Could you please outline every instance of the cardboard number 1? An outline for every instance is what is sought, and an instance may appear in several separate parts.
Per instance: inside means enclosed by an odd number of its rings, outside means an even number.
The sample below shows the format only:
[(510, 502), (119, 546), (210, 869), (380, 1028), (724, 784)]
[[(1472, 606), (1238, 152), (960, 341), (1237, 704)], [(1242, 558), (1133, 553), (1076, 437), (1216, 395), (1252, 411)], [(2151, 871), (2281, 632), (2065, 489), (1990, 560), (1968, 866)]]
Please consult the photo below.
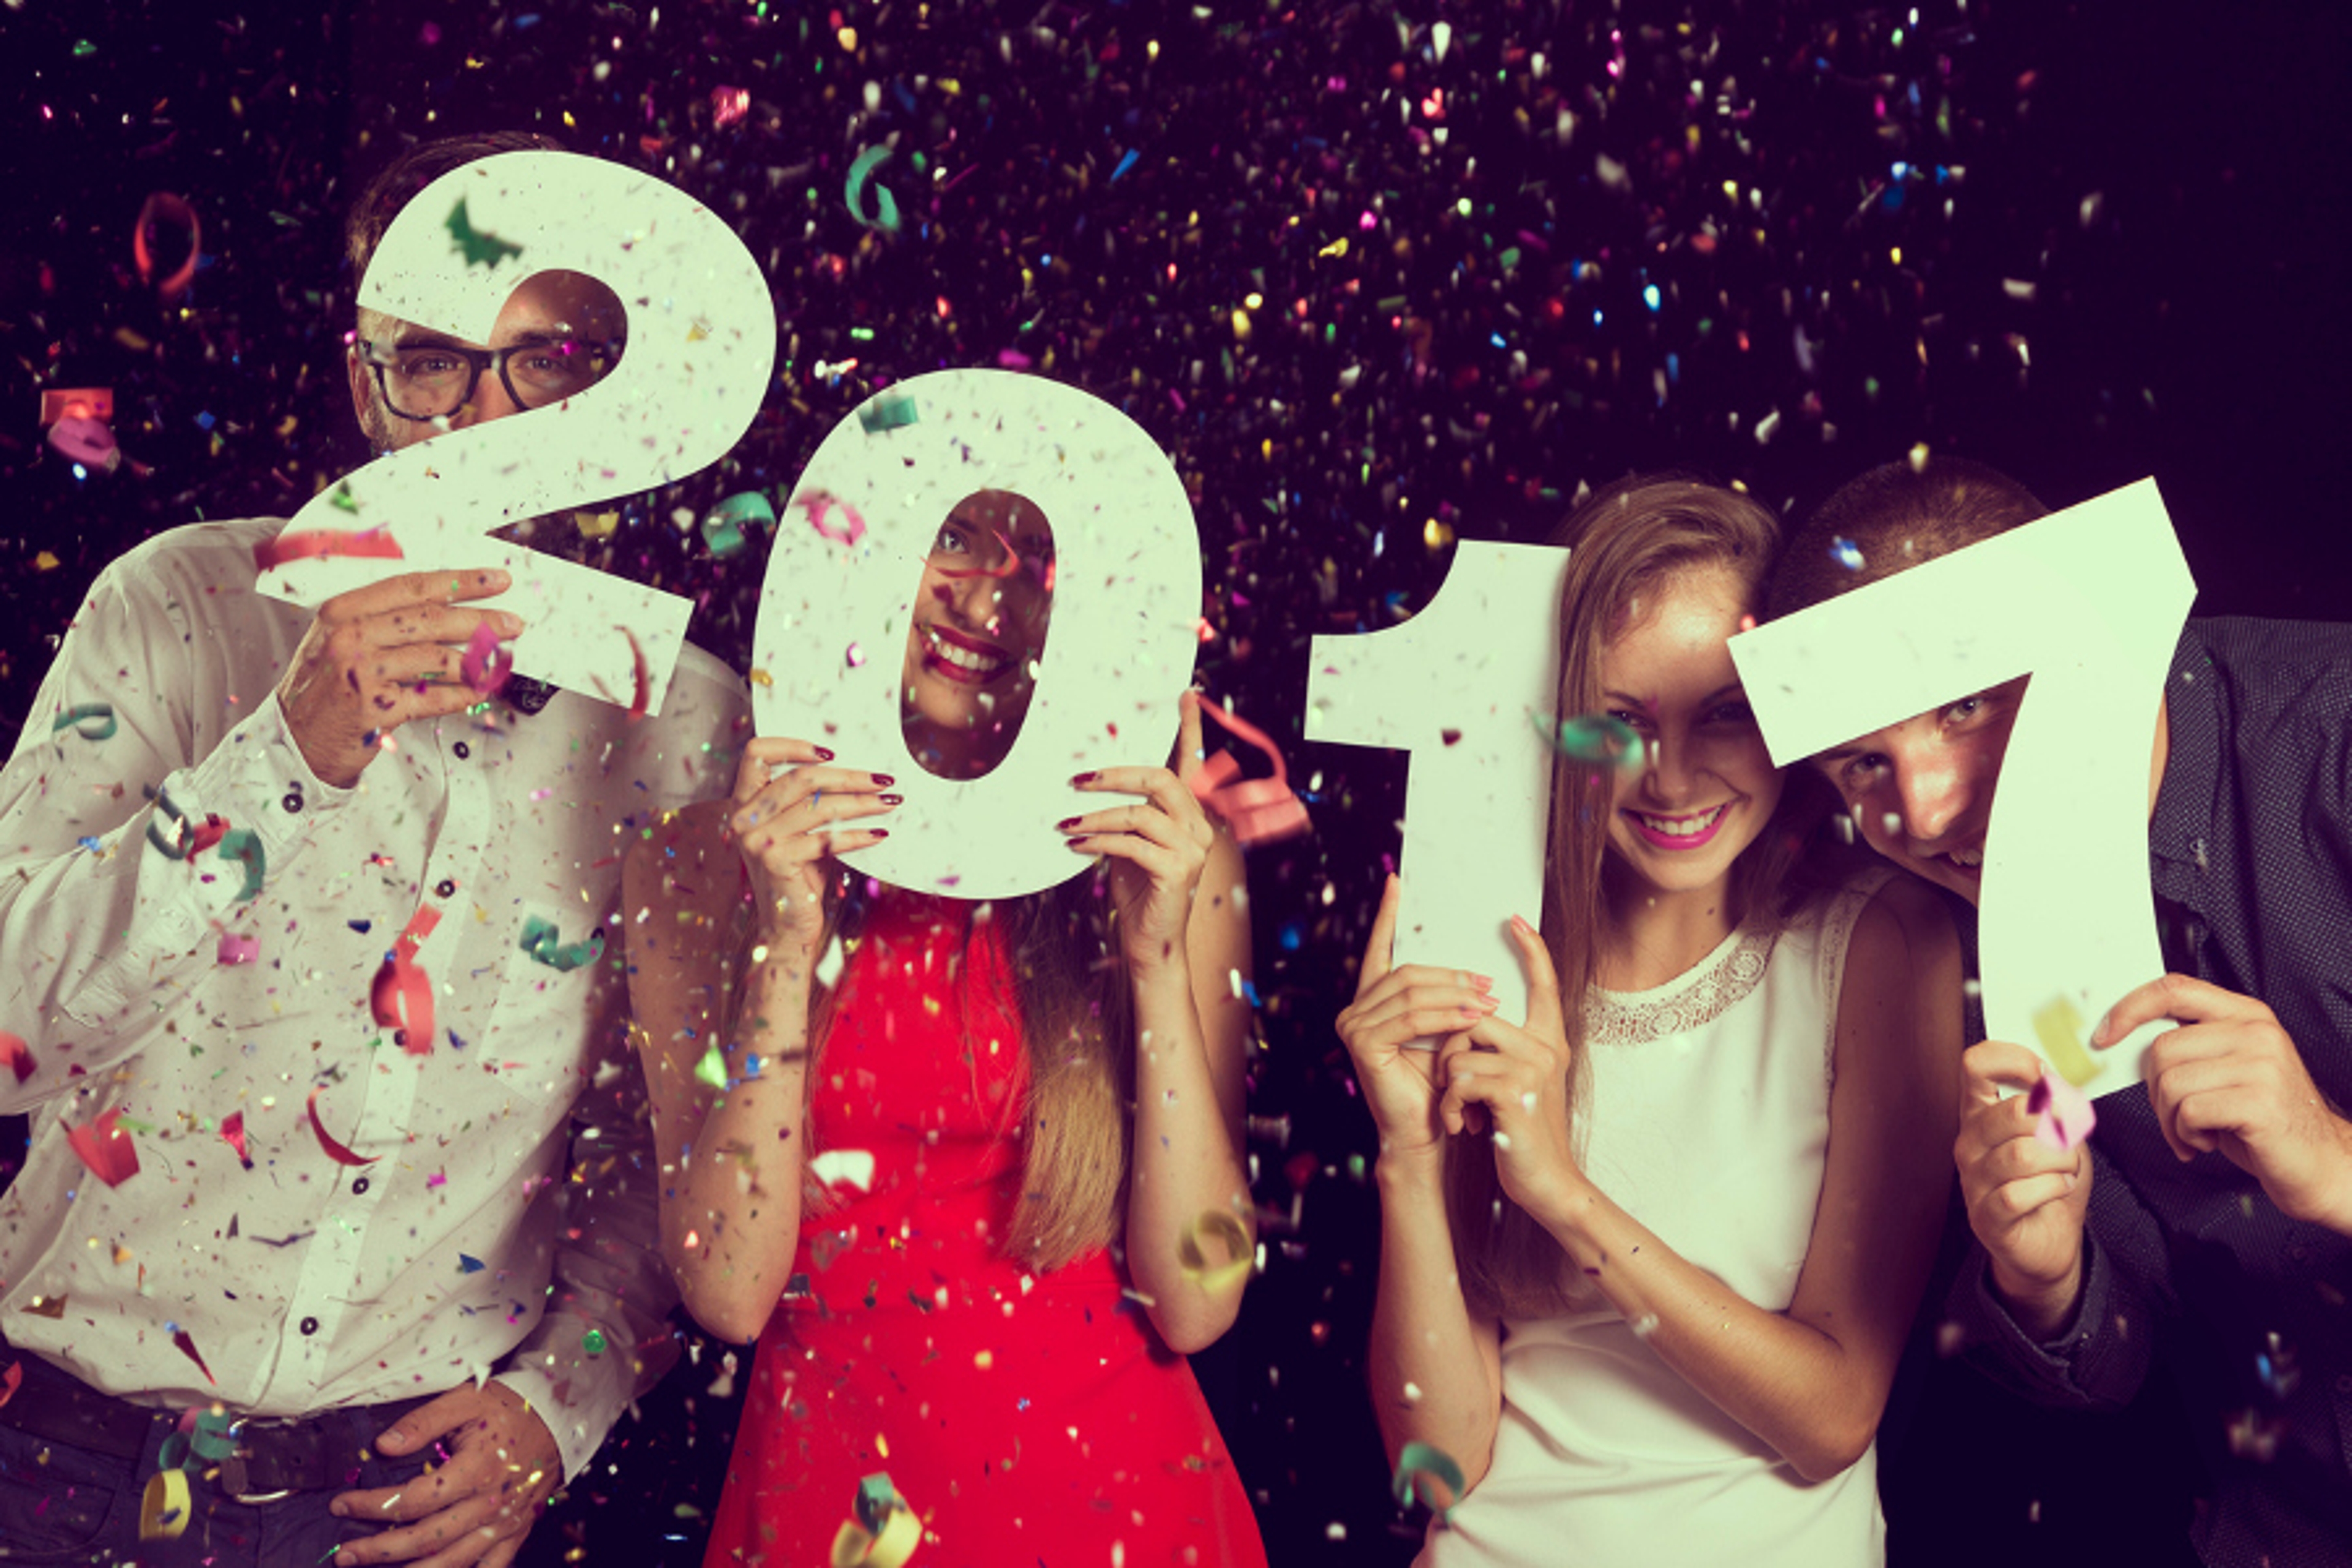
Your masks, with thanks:
[[(842, 421), (819, 447), (793, 492), (770, 557), (754, 641), (754, 711), (760, 733), (811, 740), (835, 751), (843, 764), (892, 774), (905, 801), (887, 819), (889, 839), (843, 858), (859, 871), (898, 887), (979, 900), (1050, 889), (1087, 868), (1053, 823), (1132, 799), (1071, 788), (1077, 772), (1168, 762), (1196, 650), (1202, 578), (1198, 537), (1186, 492), (1165, 455), (1138, 426), (1100, 399), (1060, 384), (1000, 371), (961, 370), (930, 374), (894, 385)], [(1012, 752), (978, 780), (950, 781), (928, 774), (908, 752), (900, 719), (905, 661), (924, 565), (938, 531), (958, 503), (982, 489), (1013, 492), (1035, 504), (1051, 526), (1055, 553), (1049, 627), (1031, 702)]]
[(1988, 1036), (2027, 1045), (2093, 1096), (2138, 1082), (2140, 1057), (2168, 1024), (2158, 1020), (2104, 1052), (2086, 1049), (2089, 1026), (2126, 992), (2164, 973), (2148, 881), (2147, 785), (2156, 717), (2168, 668), (2196, 590), (2154, 482), (2143, 481), (1878, 582), (1731, 640), (1730, 648), (1777, 764), (1786, 764), (2024, 674), (2032, 678), (2010, 737), (1988, 827), (1980, 894), (1979, 953)]
[(1365, 636), (1314, 637), (1311, 644), (1307, 737), (1316, 741), (1404, 749), (1410, 755), (1401, 869), (1402, 890), (1392, 961), (1467, 968), (1492, 977), (1502, 1017), (1524, 1019), (1528, 992), (1519, 952), (1507, 933), (1511, 914), (1540, 921), (1551, 756), (1538, 722), (1550, 720), (1559, 697), (1559, 616), (1569, 552), (1556, 547), (1465, 542), (1432, 603), (1404, 625)]
[(592, 696), (658, 712), (689, 618), (689, 600), (481, 535), (506, 523), (667, 484), (710, 465), (734, 445), (756, 416), (774, 359), (775, 310), (757, 264), (725, 221), (667, 183), (592, 157), (538, 150), (488, 156), (442, 175), (404, 207), (386, 230), (359, 290), (358, 304), (467, 342), (486, 342), (508, 296), (531, 275), (556, 268), (594, 276), (619, 295), (628, 318), (625, 353), (604, 380), (561, 404), (448, 433), (377, 459), (311, 500), (286, 531), (391, 532), (399, 558), (331, 552), (287, 561), (262, 574), (260, 591), (305, 606), (401, 573), (503, 566), (515, 584), (495, 603), (523, 616), (529, 629), (513, 646), (517, 671)]

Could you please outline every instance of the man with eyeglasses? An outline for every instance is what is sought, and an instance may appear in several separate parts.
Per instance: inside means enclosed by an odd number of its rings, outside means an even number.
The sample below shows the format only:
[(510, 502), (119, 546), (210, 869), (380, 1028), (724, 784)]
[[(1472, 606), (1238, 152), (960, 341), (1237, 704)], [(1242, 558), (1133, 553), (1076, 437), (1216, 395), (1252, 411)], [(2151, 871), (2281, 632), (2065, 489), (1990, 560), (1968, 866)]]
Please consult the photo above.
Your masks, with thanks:
[[(68, 632), (0, 784), (0, 1110), (34, 1113), (29, 1158), (0, 1213), (0, 1560), (217, 1563), (509, 1563), (551, 1491), (583, 1468), (621, 1411), (676, 1355), (664, 1320), (675, 1298), (655, 1246), (655, 1163), (610, 960), (621, 852), (641, 821), (721, 786), (747, 700), (733, 672), (689, 645), (656, 720), (563, 691), (530, 718), (466, 681), (468, 644), (518, 636), (520, 620), (481, 603), (509, 585), (500, 572), (407, 574), (332, 598), (313, 616), (253, 591), (278, 521), (194, 524), (148, 541), (103, 573)], [(521, 282), (480, 344), (362, 310), (347, 360), (358, 421), (380, 453), (560, 402), (605, 375), (621, 354), (625, 312), (608, 288), (581, 274), (551, 270)], [(394, 215), (436, 176), (482, 156), (551, 144), (529, 134), (425, 143), (404, 154), (361, 197), (348, 228), (356, 282)]]

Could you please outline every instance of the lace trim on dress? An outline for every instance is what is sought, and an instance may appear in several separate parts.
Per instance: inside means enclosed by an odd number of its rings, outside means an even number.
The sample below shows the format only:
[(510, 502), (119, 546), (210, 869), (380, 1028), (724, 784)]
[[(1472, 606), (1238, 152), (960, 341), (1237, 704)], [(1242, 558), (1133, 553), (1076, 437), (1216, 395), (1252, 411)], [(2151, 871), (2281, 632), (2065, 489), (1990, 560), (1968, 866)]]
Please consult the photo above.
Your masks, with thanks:
[(1779, 933), (1743, 927), (1730, 934), (1706, 960), (1663, 986), (1634, 993), (1610, 992), (1596, 986), (1589, 992), (1585, 1025), (1588, 1044), (1639, 1045), (1699, 1027), (1727, 1012), (1754, 990), (1766, 973)]

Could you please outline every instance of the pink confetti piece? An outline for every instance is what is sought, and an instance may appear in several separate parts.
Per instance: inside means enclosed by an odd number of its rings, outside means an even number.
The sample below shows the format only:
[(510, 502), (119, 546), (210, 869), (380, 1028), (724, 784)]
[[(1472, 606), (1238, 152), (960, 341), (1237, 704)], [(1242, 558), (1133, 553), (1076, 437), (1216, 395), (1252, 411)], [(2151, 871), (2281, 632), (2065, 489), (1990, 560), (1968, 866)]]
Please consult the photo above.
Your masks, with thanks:
[(504, 646), (497, 631), (487, 622), (475, 627), (461, 658), (460, 676), (467, 687), (484, 697), (495, 696), (506, 686), (515, 669), (512, 651)]
[(68, 1142), (89, 1171), (110, 1186), (117, 1186), (139, 1172), (136, 1147), (128, 1132), (117, 1126), (122, 1113), (118, 1108), (102, 1112), (90, 1123), (67, 1129)]
[(254, 963), (258, 957), (258, 939), (225, 931), (220, 936), (217, 950), (217, 963), (224, 965), (236, 965)]
[(2075, 1148), (2089, 1137), (2097, 1123), (2093, 1102), (2074, 1084), (2046, 1069), (2028, 1093), (2027, 1109), (2035, 1118), (2035, 1137), (2046, 1145), (2061, 1151)]
[(1185, 780), (1203, 808), (1221, 818), (1244, 847), (1276, 842), (1309, 831), (1311, 824), (1305, 807), (1286, 783), (1286, 766), (1278, 749), (1265, 733), (1215, 704), (1203, 700), (1199, 705), (1201, 713), (1265, 752), (1274, 765), (1271, 778), (1242, 779), (1239, 763), (1226, 751), (1207, 758)]
[[(867, 526), (856, 509), (846, 501), (827, 492), (820, 492), (797, 499), (806, 516), (808, 524), (822, 537), (845, 546), (855, 547), (864, 536)], [(833, 521), (833, 514), (838, 512), (840, 521)]]
[(22, 1384), (23, 1370), (21, 1361), (12, 1362), (4, 1373), (0, 1373), (0, 1408), (5, 1408)]
[(253, 1168), (253, 1162), (248, 1149), (242, 1111), (232, 1113), (221, 1122), (218, 1134), (236, 1152), (243, 1166), (249, 1170)]
[(33, 1055), (25, 1040), (10, 1033), (0, 1031), (0, 1063), (9, 1067), (19, 1084), (26, 1081), (37, 1068)]
[(420, 907), (374, 977), (370, 990), (373, 1020), (381, 1027), (393, 1030), (404, 1051), (413, 1056), (430, 1055), (435, 1042), (435, 1003), (428, 974), (414, 959), (418, 947), (438, 925), (439, 911), (428, 905)]
[(203, 1357), (196, 1349), (191, 1334), (186, 1331), (173, 1325), (173, 1343), (203, 1372), (208, 1383), (217, 1385), (217, 1381), (211, 1373)]

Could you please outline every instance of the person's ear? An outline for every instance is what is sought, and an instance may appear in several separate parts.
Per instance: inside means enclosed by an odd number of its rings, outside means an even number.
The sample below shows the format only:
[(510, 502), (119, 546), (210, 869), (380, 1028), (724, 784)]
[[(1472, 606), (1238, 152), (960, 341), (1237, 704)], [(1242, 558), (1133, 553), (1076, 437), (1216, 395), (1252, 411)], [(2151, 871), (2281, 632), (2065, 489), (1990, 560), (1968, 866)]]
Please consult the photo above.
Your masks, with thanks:
[(394, 448), (388, 415), (382, 405), (374, 371), (363, 359), (355, 342), (346, 347), (346, 366), (355, 420), (376, 457), (386, 455)]

